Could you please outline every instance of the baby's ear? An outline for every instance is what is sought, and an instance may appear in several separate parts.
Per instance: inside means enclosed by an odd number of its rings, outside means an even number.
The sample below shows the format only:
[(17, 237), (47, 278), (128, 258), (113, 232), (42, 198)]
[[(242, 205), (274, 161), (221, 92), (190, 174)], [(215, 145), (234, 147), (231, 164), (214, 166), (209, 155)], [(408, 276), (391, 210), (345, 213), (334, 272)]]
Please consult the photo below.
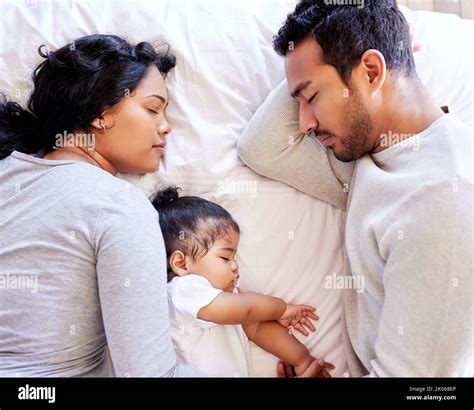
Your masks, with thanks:
[(174, 250), (169, 259), (169, 264), (171, 269), (176, 275), (180, 276), (184, 276), (188, 274), (189, 273), (186, 264), (186, 258), (183, 252), (178, 250)]

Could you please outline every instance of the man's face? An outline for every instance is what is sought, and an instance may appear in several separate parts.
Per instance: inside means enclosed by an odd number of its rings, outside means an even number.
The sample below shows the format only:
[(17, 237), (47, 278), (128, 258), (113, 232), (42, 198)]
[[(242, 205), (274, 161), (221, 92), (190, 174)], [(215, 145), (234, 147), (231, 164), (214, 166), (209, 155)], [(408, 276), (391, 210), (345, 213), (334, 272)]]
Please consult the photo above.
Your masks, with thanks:
[(372, 119), (357, 88), (357, 82), (351, 82), (351, 89), (342, 81), (335, 67), (324, 63), (322, 49), (312, 36), (304, 41), (287, 54), (285, 61), (286, 74), (292, 95), (299, 100), (299, 122), (301, 132), (306, 133), (313, 131), (318, 138), (328, 149), (332, 149), (337, 159), (345, 162), (349, 162), (359, 158), (372, 149), (371, 143), (373, 128)]

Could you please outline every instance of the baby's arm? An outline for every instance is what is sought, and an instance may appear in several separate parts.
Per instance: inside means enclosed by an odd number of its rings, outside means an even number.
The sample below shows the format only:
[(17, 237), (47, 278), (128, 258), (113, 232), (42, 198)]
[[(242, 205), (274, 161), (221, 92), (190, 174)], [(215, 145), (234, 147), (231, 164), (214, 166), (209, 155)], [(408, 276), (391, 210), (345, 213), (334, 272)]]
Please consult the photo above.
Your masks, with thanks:
[(302, 325), (306, 325), (310, 330), (314, 330), (307, 317), (318, 319), (314, 313), (315, 308), (304, 305), (295, 305), (287, 304), (281, 299), (252, 292), (234, 293), (222, 292), (210, 303), (202, 308), (198, 311), (197, 318), (206, 321), (213, 322), (219, 324), (242, 324), (254, 322), (260, 322), (272, 320), (284, 320), (290, 323), (297, 322)]
[[(281, 299), (252, 292), (236, 293), (222, 292), (215, 297), (212, 302), (198, 310), (197, 318), (206, 321), (222, 324), (242, 324), (249, 339), (270, 353), (275, 355), (285, 362), (293, 366), (297, 375), (303, 373), (313, 360), (307, 348), (288, 332), (285, 326), (290, 325), (303, 334), (307, 334), (305, 326), (312, 331), (316, 331), (308, 318), (318, 319), (312, 306), (287, 304)], [(284, 325), (279, 324), (277, 320)]]
[(282, 299), (251, 292), (247, 292), (236, 294), (234, 293), (222, 292), (209, 304), (200, 309), (197, 316), (199, 319), (220, 324), (239, 324), (269, 320), (275, 320), (280, 318), (286, 310), (287, 305)]
[(297, 376), (304, 372), (314, 359), (310, 354), (307, 348), (300, 342), (282, 326), (278, 323), (274, 321), (264, 321), (266, 322), (243, 324), (243, 328), (249, 339), (266, 351), (278, 357), (284, 362), (294, 367)]

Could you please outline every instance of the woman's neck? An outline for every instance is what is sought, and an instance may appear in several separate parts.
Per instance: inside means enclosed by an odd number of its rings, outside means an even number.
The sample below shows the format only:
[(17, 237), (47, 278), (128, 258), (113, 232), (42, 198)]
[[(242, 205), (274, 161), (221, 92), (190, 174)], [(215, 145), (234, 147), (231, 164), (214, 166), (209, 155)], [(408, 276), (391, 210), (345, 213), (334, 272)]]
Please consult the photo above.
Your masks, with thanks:
[(79, 147), (67, 147), (65, 148), (58, 148), (50, 152), (44, 156), (44, 159), (53, 160), (77, 160), (89, 163), (98, 167), (115, 176), (118, 172), (117, 168), (108, 160), (98, 152), (96, 150), (90, 151), (87, 149), (83, 149)]

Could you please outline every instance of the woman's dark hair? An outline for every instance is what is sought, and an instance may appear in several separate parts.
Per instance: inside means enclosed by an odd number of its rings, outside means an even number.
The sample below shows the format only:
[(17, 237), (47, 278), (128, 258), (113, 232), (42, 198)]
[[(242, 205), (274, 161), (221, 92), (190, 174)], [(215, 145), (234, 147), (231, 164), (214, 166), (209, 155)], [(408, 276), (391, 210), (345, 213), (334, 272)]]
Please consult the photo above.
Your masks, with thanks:
[(334, 66), (342, 80), (348, 85), (353, 68), (358, 64), (364, 52), (370, 49), (376, 49), (383, 54), (388, 69), (404, 74), (409, 77), (416, 76), (415, 65), (412, 52), (409, 25), (397, 5), (396, 0), (365, 0), (355, 1), (351, 4), (337, 5), (338, 0), (301, 0), (292, 13), (288, 15), (284, 24), (273, 39), (274, 50), (283, 57), (293, 48), (311, 35), (322, 48), (325, 63)]
[(26, 153), (34, 153), (41, 149), (49, 152), (54, 149), (56, 134), (71, 133), (79, 129), (89, 132), (93, 120), (134, 90), (144, 76), (149, 66), (155, 65), (164, 77), (176, 65), (176, 59), (167, 43), (157, 51), (149, 42), (142, 42), (134, 46), (118, 36), (96, 34), (79, 38), (53, 52), (43, 51), (44, 45), (39, 47), (38, 52), (45, 60), (38, 65), (32, 75), (34, 88), (27, 104), (27, 109), (23, 109), (18, 103), (8, 100), (4, 94), (0, 94), (0, 160), (17, 150)]
[[(159, 214), (159, 221), (164, 240), (168, 259), (175, 250), (179, 250), (196, 260), (206, 255), (216, 240), (226, 237), (231, 230), (240, 233), (240, 227), (227, 210), (217, 204), (195, 196), (179, 196), (180, 187), (170, 186), (156, 194), (151, 200), (153, 205)], [(172, 279), (175, 275), (168, 266), (168, 282)]]

